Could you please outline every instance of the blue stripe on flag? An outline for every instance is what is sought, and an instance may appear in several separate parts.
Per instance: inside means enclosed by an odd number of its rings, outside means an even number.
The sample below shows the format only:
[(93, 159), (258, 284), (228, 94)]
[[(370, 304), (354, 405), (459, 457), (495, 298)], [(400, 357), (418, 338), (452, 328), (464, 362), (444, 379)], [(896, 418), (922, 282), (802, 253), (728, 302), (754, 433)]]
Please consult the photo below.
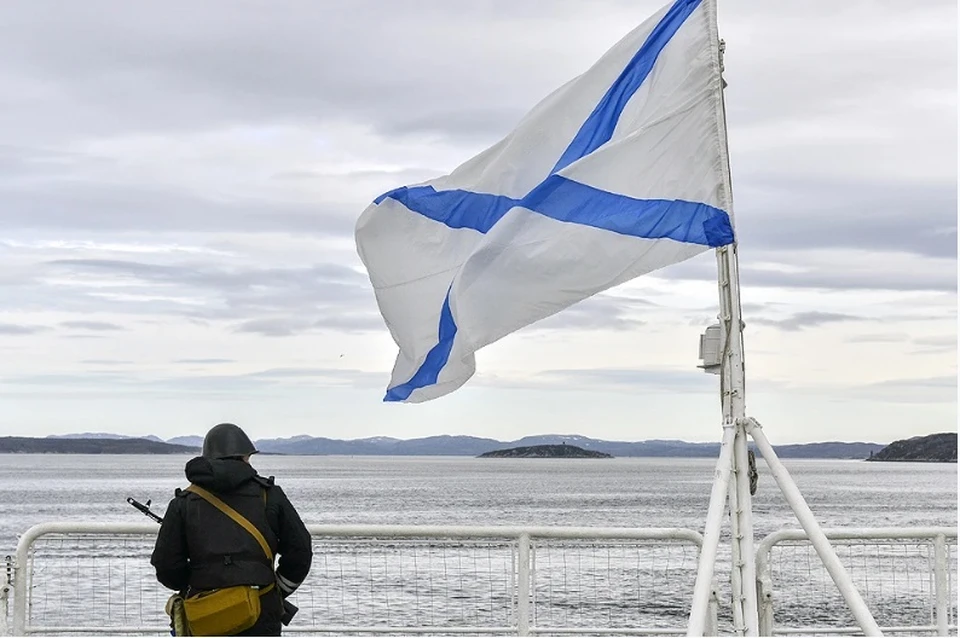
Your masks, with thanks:
[(405, 401), (410, 395), (416, 389), (436, 384), (440, 372), (447, 362), (449, 358), (457, 331), (457, 327), (450, 308), (450, 293), (448, 289), (441, 311), (438, 334), (438, 344), (430, 350), (421, 366), (411, 379), (407, 382), (388, 389), (383, 401)]
[(726, 211), (702, 203), (661, 199), (637, 199), (609, 192), (556, 175), (552, 175), (522, 199), (464, 191), (436, 191), (431, 185), (397, 189), (378, 198), (377, 204), (387, 198), (395, 199), (410, 210), (454, 228), (471, 228), (485, 234), (513, 207), (519, 206), (560, 221), (581, 224), (626, 235), (649, 239), (669, 238), (677, 241), (716, 247), (733, 242), (733, 229)]
[(378, 205), (387, 198), (394, 199), (413, 211), (453, 228), (470, 228), (486, 234), (507, 211), (518, 204), (520, 200), (503, 196), (459, 190), (437, 191), (433, 186), (404, 186), (379, 196), (374, 202)]
[(611, 139), (623, 109), (648, 76), (661, 52), (689, 16), (702, 0), (677, 0), (651, 32), (647, 39), (599, 102), (562, 155), (551, 172), (555, 173), (591, 153)]
[(668, 238), (681, 242), (717, 247), (731, 243), (733, 239), (733, 230), (728, 214), (724, 211), (706, 204), (677, 200), (655, 199), (637, 199), (599, 189), (553, 174), (522, 200), (522, 206), (559, 221), (575, 223), (634, 237), (650, 239)]

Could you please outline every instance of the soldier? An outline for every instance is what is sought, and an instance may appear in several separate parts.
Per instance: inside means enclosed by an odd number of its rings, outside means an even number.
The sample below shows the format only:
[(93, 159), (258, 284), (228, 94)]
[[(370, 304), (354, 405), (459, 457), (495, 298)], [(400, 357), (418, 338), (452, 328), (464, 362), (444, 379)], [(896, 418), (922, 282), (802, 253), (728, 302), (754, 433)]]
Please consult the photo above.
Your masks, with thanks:
[[(219, 598), (197, 594), (231, 588), (236, 595), (251, 595), (259, 600), (260, 616), (236, 620), (245, 628), (232, 635), (280, 636), (282, 624), (288, 624), (296, 608), (284, 600), (303, 582), (311, 566), (312, 556), (311, 538), (294, 507), (272, 477), (262, 478), (249, 463), (250, 456), (258, 452), (249, 437), (237, 425), (225, 423), (213, 427), (205, 436), (201, 457), (193, 458), (186, 464), (185, 473), (192, 486), (177, 492), (166, 510), (151, 560), (160, 584), (179, 592), (184, 599), (187, 617), (194, 635), (199, 635), (200, 621), (194, 626), (197, 614), (208, 613), (219, 600), (226, 600), (227, 593), (218, 593)], [(275, 572), (273, 558), (276, 554), (280, 557)]]

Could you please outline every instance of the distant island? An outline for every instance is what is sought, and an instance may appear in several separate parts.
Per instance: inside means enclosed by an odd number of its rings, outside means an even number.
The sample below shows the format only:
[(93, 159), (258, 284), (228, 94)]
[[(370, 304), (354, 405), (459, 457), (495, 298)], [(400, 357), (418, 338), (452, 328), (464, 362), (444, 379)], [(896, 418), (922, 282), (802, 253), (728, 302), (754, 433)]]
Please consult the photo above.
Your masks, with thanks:
[(47, 454), (199, 454), (199, 448), (172, 444), (143, 438), (126, 438), (118, 439), (96, 438), (89, 439), (77, 438), (41, 438), (19, 437), (0, 437), (0, 453)]
[(592, 450), (588, 450), (572, 445), (560, 444), (562, 445), (543, 445), (520, 447), (491, 451), (480, 454), (478, 458), (614, 458), (610, 454)]
[(957, 433), (939, 433), (930, 435), (894, 441), (876, 454), (872, 454), (866, 459), (870, 461), (909, 462), (957, 462), (957, 452), (958, 438)]
[[(575, 434), (545, 434), (528, 436), (512, 441), (461, 435), (441, 435), (406, 440), (390, 437), (374, 437), (346, 440), (302, 435), (286, 438), (257, 439), (254, 443), (263, 454), (293, 455), (394, 456), (477, 456), (495, 450), (546, 445), (573, 445), (587, 451), (601, 451), (618, 458), (633, 457), (716, 458), (719, 452), (719, 442), (692, 442), (657, 439), (637, 441), (617, 441), (597, 439)], [(16, 437), (0, 438), (0, 453), (133, 454), (196, 454), (202, 445), (203, 437), (195, 434), (164, 439), (151, 435), (137, 437), (100, 432), (84, 432), (73, 434), (52, 435), (42, 438)], [(840, 459), (863, 460), (887, 447), (885, 443), (832, 441), (801, 444), (775, 445), (774, 449), (781, 459)]]

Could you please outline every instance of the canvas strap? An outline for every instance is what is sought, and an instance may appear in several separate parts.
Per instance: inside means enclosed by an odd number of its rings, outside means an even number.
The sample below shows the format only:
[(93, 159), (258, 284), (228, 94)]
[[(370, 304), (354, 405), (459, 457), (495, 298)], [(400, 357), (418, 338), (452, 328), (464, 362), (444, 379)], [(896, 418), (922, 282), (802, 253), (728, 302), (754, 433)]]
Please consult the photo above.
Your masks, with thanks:
[[(274, 556), (272, 551), (267, 541), (260, 531), (246, 518), (240, 514), (234, 509), (210, 492), (192, 483), (186, 490), (199, 496), (211, 504), (229, 517), (251, 534), (258, 542), (266, 555), (272, 564)], [(274, 583), (260, 590), (260, 596), (273, 589)], [(264, 490), (264, 501), (267, 496)]]

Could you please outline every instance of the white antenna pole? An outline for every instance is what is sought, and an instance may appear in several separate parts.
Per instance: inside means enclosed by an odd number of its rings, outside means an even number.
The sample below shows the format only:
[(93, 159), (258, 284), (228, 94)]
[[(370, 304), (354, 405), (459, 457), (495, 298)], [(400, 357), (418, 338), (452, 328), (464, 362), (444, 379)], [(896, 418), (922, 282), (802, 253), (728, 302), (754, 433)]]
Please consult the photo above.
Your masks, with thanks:
[[(723, 508), (722, 492), (727, 488), (730, 506), (732, 546), (731, 572), (732, 602), (735, 631), (738, 636), (759, 636), (759, 623), (749, 458), (747, 436), (752, 436), (781, 490), (865, 634), (869, 636), (882, 636), (879, 627), (800, 493), (757, 422), (745, 415), (745, 375), (737, 245), (736, 237), (733, 244), (716, 249), (720, 308), (719, 353), (711, 346), (717, 343), (710, 338), (712, 327), (703, 336), (701, 346), (705, 372), (719, 372), (724, 433), (708, 514), (687, 636), (702, 636), (708, 591), (707, 584), (712, 575), (721, 525), (719, 513)], [(717, 119), (720, 130), (721, 160), (724, 164), (722, 174), (727, 210), (733, 222), (733, 200), (726, 123), (723, 70), (724, 43), (719, 39), (715, 0), (703, 3), (711, 14), (708, 21), (713, 41), (717, 43), (717, 58), (720, 86)], [(732, 455), (728, 448), (733, 433)]]
[[(733, 244), (717, 249), (719, 304), (719, 349), (713, 326), (704, 335), (700, 344), (705, 371), (719, 373), (724, 435), (708, 513), (688, 627), (688, 636), (702, 636), (704, 611), (707, 605), (708, 587), (716, 559), (716, 543), (720, 535), (724, 500), (730, 502), (732, 608), (736, 635), (759, 636), (759, 622), (747, 438), (745, 427), (745, 377), (737, 247), (736, 238)], [(715, 45), (718, 83), (717, 118), (722, 166), (723, 193), (721, 199), (733, 222), (733, 201), (723, 91), (726, 83), (722, 76), (724, 43), (719, 39), (715, 0), (709, 0), (703, 4), (707, 10), (711, 40)]]
[[(721, 401), (724, 427), (734, 426), (736, 433), (733, 452), (733, 475), (735, 488), (731, 488), (730, 512), (735, 533), (732, 539), (735, 564), (731, 565), (733, 606), (742, 608), (743, 626), (734, 627), (737, 635), (759, 636), (759, 618), (756, 587), (756, 574), (752, 512), (748, 465), (747, 434), (741, 422), (745, 417), (745, 375), (737, 244), (735, 239), (734, 243), (717, 249), (718, 278), (722, 348), (721, 371)], [(720, 137), (724, 185), (728, 199), (728, 213), (732, 214), (733, 197), (726, 124), (725, 104), (722, 87), (726, 84), (721, 75), (721, 92), (719, 121), (723, 131)], [(720, 70), (722, 75), (724, 46), (717, 34)], [(716, 14), (710, 22), (716, 28)]]

